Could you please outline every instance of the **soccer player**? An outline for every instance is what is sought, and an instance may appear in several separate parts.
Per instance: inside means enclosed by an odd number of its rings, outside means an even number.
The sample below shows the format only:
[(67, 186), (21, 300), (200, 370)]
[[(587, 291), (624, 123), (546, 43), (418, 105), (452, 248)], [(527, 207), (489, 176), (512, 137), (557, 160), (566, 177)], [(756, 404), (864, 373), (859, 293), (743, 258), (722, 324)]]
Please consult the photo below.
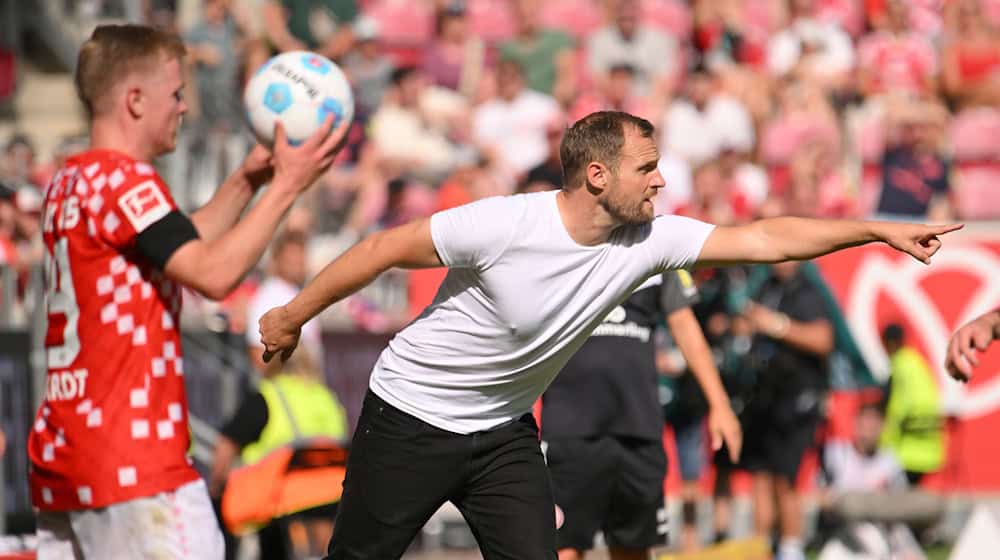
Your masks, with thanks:
[[(98, 558), (222, 559), (222, 537), (204, 484), (188, 458), (189, 437), (179, 327), (182, 285), (215, 300), (229, 293), (256, 262), (291, 204), (331, 162), (346, 127), (331, 132), (332, 116), (322, 131), (293, 149), (279, 126), (273, 152), (258, 145), (204, 207), (188, 217), (178, 211), (169, 191), (149, 162), (174, 149), (177, 129), (187, 108), (182, 96), (184, 46), (175, 35), (140, 25), (99, 26), (80, 50), (75, 78), (79, 96), (90, 114), (90, 149), (70, 157), (46, 190), (43, 217), (48, 324), (45, 343), (48, 363), (47, 391), (29, 439), (31, 497), (38, 512), (39, 560)], [(265, 179), (271, 184), (245, 216), (239, 217)]]
[(260, 322), (266, 358), (291, 356), (302, 324), (331, 304), (360, 289), (390, 267), (446, 267), (450, 269), (432, 305), (391, 341), (376, 363), (353, 440), (343, 495), (329, 549), (330, 558), (398, 559), (416, 533), (443, 502), (451, 500), (465, 516), (486, 558), (555, 559), (557, 546), (552, 493), (530, 408), (599, 322), (649, 277), (671, 269), (705, 265), (809, 259), (844, 248), (880, 240), (927, 263), (942, 244), (937, 236), (961, 227), (780, 217), (739, 226), (719, 227), (679, 216), (654, 216), (652, 199), (665, 184), (656, 167), (659, 157), (650, 122), (625, 113), (601, 111), (584, 117), (567, 130), (560, 150), (566, 185), (562, 190), (484, 199), (368, 236), (331, 263), (286, 305), (267, 312)]
[(979, 365), (978, 353), (986, 350), (992, 342), (1000, 338), (1000, 308), (986, 313), (969, 322), (954, 333), (950, 340), (946, 356), (946, 369), (953, 378), (962, 381), (967, 381), (971, 378), (973, 368)]
[[(663, 483), (667, 467), (662, 443), (663, 414), (659, 401), (653, 332), (664, 319), (709, 403), (708, 424), (716, 450), (725, 439), (734, 461), (739, 453), (741, 436), (739, 422), (732, 410), (701, 328), (690, 307), (697, 299), (697, 291), (687, 271), (678, 270), (651, 277), (620, 305), (610, 312), (554, 380), (542, 397), (542, 439), (551, 476), (555, 502), (564, 510), (565, 522), (558, 532), (559, 560), (580, 560), (591, 547), (597, 530), (602, 530), (613, 560), (647, 559), (650, 547), (665, 544), (666, 528)], [(685, 501), (685, 522), (693, 523), (694, 502)]]

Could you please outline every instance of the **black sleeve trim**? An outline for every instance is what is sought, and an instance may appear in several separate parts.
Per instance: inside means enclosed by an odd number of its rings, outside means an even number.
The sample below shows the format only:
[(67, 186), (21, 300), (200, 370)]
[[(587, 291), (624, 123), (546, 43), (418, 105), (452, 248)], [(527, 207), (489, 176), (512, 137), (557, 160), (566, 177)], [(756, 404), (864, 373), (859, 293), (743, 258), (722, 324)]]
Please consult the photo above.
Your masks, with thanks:
[(160, 270), (164, 270), (166, 264), (170, 258), (180, 247), (188, 242), (199, 238), (198, 232), (191, 220), (178, 210), (173, 210), (162, 218), (151, 225), (139, 234), (136, 239), (136, 249)]
[(220, 429), (220, 433), (235, 442), (242, 448), (258, 440), (267, 424), (269, 415), (267, 403), (264, 397), (259, 392), (248, 396), (238, 409), (234, 416)]

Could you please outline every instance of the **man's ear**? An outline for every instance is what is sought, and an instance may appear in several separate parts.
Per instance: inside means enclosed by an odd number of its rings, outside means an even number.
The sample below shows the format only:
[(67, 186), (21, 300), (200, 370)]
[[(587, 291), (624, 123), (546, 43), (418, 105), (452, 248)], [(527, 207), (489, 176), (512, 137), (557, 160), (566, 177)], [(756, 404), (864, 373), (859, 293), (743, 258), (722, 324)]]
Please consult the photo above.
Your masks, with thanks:
[(125, 93), (125, 101), (126, 107), (130, 115), (134, 118), (141, 118), (144, 114), (146, 109), (145, 104), (146, 99), (141, 88), (133, 86), (127, 89)]
[(597, 162), (589, 162), (586, 168), (586, 174), (587, 184), (593, 188), (604, 189), (607, 187), (609, 179), (609, 170), (604, 164)]

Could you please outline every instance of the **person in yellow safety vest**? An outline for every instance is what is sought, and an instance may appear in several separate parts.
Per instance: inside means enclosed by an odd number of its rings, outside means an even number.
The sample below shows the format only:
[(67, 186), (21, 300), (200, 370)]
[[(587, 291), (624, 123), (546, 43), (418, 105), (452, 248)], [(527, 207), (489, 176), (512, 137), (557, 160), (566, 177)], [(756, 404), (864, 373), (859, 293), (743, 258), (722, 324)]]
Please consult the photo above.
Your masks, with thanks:
[(891, 373), (885, 424), (881, 439), (883, 446), (893, 451), (906, 472), (910, 484), (917, 485), (925, 474), (937, 471), (942, 467), (944, 459), (944, 440), (940, 393), (937, 382), (925, 358), (915, 349), (904, 344), (905, 333), (901, 325), (891, 324), (885, 328), (882, 334), (883, 345), (890, 359)]
[[(265, 365), (256, 332), (247, 334), (249, 359), (261, 376), (257, 392), (247, 396), (234, 415), (220, 430), (209, 478), (209, 490), (213, 497), (221, 497), (229, 472), (238, 458), (247, 465), (256, 463), (273, 451), (299, 440), (315, 438), (328, 438), (341, 442), (347, 438), (347, 419), (342, 405), (324, 383), (320, 365), (323, 356), (321, 333), (318, 323), (313, 322), (303, 326), (301, 345), (305, 352), (297, 352), (286, 363), (276, 359)], [(306, 237), (299, 232), (284, 232), (274, 242), (271, 249), (271, 267), (248, 304), (247, 325), (256, 325), (261, 315), (271, 307), (285, 303), (297, 294), (306, 277)], [(309, 510), (296, 515), (304, 519), (308, 535), (306, 545), (314, 554), (323, 552), (331, 534), (336, 508), (333, 504)], [(258, 532), (262, 558), (279, 560), (292, 557), (292, 548), (299, 548), (298, 543), (290, 542), (282, 524), (272, 523)]]

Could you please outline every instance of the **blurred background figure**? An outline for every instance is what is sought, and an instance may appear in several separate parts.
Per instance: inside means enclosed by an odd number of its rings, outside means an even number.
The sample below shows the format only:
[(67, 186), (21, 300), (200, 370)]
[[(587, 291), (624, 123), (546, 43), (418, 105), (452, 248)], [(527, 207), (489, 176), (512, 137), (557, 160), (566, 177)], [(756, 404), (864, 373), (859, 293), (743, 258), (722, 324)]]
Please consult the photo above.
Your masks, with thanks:
[(682, 60), (676, 38), (645, 22), (642, 16), (642, 2), (638, 0), (616, 0), (611, 3), (611, 24), (594, 32), (587, 43), (588, 69), (596, 81), (595, 85), (599, 88), (609, 79), (614, 69), (626, 66), (632, 69), (632, 76), (636, 95), (645, 96), (653, 94), (655, 90), (663, 93), (668, 92)]
[(358, 15), (358, 8), (354, 0), (265, 0), (261, 6), (266, 35), (273, 49), (279, 52), (285, 52), (299, 50), (313, 50), (335, 61), (353, 47), (355, 38), (351, 25)]
[(944, 419), (939, 388), (929, 365), (921, 353), (906, 343), (904, 330), (899, 324), (890, 324), (882, 332), (882, 342), (890, 363), (889, 388), (884, 431), (880, 443), (887, 449), (893, 452), (905, 471), (908, 482), (913, 485), (918, 485), (926, 474), (937, 472), (944, 465)]
[[(323, 348), (319, 323), (312, 321), (303, 327), (299, 348), (289, 361), (275, 360), (265, 364), (262, 358), (263, 350), (253, 326), (265, 312), (277, 305), (282, 305), (297, 294), (306, 279), (306, 238), (299, 232), (286, 232), (279, 235), (271, 246), (271, 271), (264, 279), (249, 303), (246, 323), (252, 327), (247, 330), (247, 352), (254, 370), (261, 376), (256, 391), (246, 396), (234, 414), (221, 429), (215, 448), (210, 472), (209, 487), (212, 496), (221, 499), (229, 472), (239, 463), (250, 466), (260, 463), (271, 452), (286, 446), (304, 445), (318, 437), (341, 443), (348, 437), (347, 423), (343, 407), (327, 387), (322, 368)], [(289, 520), (275, 520), (258, 532), (261, 558), (281, 560), (296, 558), (303, 554), (318, 554), (324, 550), (332, 531), (335, 503), (302, 512), (296, 517), (303, 519), (307, 535), (303, 542), (296, 542), (288, 532)], [(249, 496), (237, 496), (236, 499), (254, 499)]]
[[(903, 520), (906, 516), (898, 515), (898, 520), (892, 520), (892, 511), (927, 504), (927, 500), (906, 493), (908, 485), (905, 474), (892, 452), (880, 447), (879, 442), (883, 427), (883, 414), (877, 402), (861, 405), (855, 420), (855, 435), (852, 442), (829, 443), (824, 450), (824, 465), (828, 483), (828, 490), (823, 501), (822, 520), (825, 543), (819, 556), (820, 560), (833, 560), (861, 555), (915, 559), (925, 558), (918, 541)], [(895, 507), (886, 507), (891, 499)]]
[(802, 263), (793, 262), (774, 265), (764, 281), (749, 291), (751, 298), (743, 313), (754, 333), (751, 358), (756, 377), (756, 390), (746, 407), (743, 428), (746, 435), (743, 465), (753, 473), (753, 494), (755, 529), (760, 537), (771, 538), (773, 530), (778, 529), (777, 554), (778, 560), (801, 560), (805, 558), (802, 503), (796, 485), (803, 456), (816, 445), (816, 434), (822, 415), (823, 402), (828, 385), (826, 357), (833, 351), (834, 339), (833, 330), (821, 295), (801, 271)]

